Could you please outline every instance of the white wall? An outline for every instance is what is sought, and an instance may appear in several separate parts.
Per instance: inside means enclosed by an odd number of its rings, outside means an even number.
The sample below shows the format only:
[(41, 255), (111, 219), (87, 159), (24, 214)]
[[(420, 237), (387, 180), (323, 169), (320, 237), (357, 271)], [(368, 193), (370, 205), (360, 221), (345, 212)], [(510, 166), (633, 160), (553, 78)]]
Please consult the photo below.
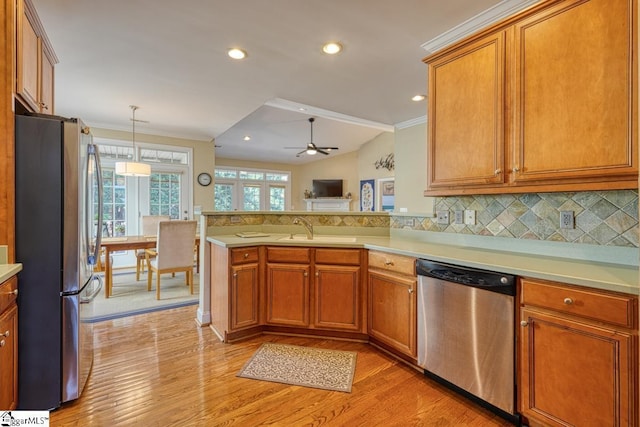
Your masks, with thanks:
[(399, 212), (401, 208), (406, 208), (409, 213), (425, 213), (429, 214), (434, 212), (434, 197), (424, 197), (423, 193), (426, 188), (427, 183), (426, 166), (427, 162), (426, 141), (427, 123), (422, 123), (408, 128), (396, 129), (395, 134), (395, 211)]

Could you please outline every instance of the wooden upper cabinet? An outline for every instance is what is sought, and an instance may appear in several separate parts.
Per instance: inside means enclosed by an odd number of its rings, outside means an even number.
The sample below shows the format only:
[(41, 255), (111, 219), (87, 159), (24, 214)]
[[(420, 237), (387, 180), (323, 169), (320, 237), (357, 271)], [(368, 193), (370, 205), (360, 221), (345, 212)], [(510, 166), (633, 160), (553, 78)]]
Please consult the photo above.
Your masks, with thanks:
[(504, 147), (504, 94), (505, 42), (504, 33), (500, 32), (479, 40), (433, 62), (429, 63), (429, 109), (430, 113), (429, 128), (428, 162), (429, 166), (428, 183), (430, 188), (472, 185), (503, 182)]
[(16, 83), (16, 94), (25, 106), (32, 111), (49, 114), (54, 114), (54, 69), (57, 59), (34, 7), (30, 0), (18, 0), (17, 5), (17, 16)]
[(622, 189), (637, 189), (638, 170), (637, 137), (637, 0), (550, 0), (538, 4), (481, 32), (426, 58), (429, 69), (429, 107), (427, 195), (442, 195)]
[(630, 0), (574, 0), (561, 3), (515, 24), (514, 39), (514, 101), (515, 123), (514, 182), (550, 179), (574, 179), (626, 176), (637, 182), (637, 169), (636, 88), (637, 73), (634, 64), (635, 17), (634, 2)]

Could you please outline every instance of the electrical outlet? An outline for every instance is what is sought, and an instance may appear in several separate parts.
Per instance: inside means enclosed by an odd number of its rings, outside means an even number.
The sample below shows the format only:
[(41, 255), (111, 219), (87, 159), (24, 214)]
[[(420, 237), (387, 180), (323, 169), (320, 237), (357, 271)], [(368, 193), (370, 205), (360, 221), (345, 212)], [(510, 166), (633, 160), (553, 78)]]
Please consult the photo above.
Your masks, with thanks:
[(468, 225), (475, 225), (476, 221), (476, 211), (474, 210), (465, 210), (464, 213), (464, 223)]
[(409, 227), (413, 228), (415, 224), (414, 219), (415, 218), (405, 218), (404, 221), (404, 225)]
[(234, 215), (230, 217), (230, 223), (235, 224), (241, 223), (242, 222), (242, 218), (240, 216)]
[(449, 212), (447, 211), (438, 211), (437, 214), (437, 223), (440, 224), (449, 224)]
[(575, 224), (574, 213), (573, 211), (561, 211), (560, 214), (560, 228), (563, 229), (573, 229), (575, 228)]
[(464, 220), (463, 215), (464, 211), (460, 210), (456, 210), (454, 213), (454, 223), (457, 224), (464, 224)]

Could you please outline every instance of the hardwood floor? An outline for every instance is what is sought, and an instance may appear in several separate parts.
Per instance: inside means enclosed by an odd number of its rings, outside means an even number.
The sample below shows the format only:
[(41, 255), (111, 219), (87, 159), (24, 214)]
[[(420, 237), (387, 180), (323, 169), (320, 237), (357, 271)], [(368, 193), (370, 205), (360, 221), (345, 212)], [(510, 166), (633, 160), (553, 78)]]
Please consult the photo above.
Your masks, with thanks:
[[(201, 328), (194, 322), (196, 306), (181, 308), (95, 323), (96, 350), (93, 370), (81, 398), (51, 413), (51, 426), (257, 426), (261, 425), (296, 426), (509, 426), (506, 421), (426, 378), (418, 372), (367, 344), (324, 339), (268, 335), (252, 338), (236, 344), (222, 344), (209, 328)], [(315, 389), (235, 377), (237, 373), (261, 343), (267, 341), (343, 350), (357, 351), (357, 364), (351, 393)]]

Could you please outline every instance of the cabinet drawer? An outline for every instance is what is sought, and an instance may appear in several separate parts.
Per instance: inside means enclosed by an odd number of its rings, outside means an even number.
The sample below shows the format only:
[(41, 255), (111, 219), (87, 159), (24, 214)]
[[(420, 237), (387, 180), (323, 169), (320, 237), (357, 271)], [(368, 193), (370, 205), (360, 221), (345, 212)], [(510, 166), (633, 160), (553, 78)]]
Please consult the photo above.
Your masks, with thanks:
[(4, 282), (0, 286), (0, 313), (6, 309), (12, 302), (16, 300), (17, 296), (17, 286), (18, 282), (17, 280), (17, 276), (14, 276)]
[(315, 262), (318, 264), (347, 265), (360, 265), (360, 249), (325, 249), (317, 248), (315, 251)]
[(267, 262), (272, 262), (304, 263), (311, 263), (311, 248), (279, 247), (267, 247)]
[(635, 327), (637, 314), (637, 299), (633, 296), (566, 285), (558, 283), (526, 279), (521, 279), (522, 288), (521, 293), (521, 303), (526, 306), (536, 306), (569, 314), (629, 328)]
[(394, 272), (412, 276), (416, 276), (415, 265), (416, 258), (400, 255), (374, 251), (369, 251), (369, 268), (375, 268)]
[(235, 265), (253, 262), (258, 262), (259, 256), (257, 247), (248, 247), (246, 248), (239, 248), (231, 249), (231, 264)]

